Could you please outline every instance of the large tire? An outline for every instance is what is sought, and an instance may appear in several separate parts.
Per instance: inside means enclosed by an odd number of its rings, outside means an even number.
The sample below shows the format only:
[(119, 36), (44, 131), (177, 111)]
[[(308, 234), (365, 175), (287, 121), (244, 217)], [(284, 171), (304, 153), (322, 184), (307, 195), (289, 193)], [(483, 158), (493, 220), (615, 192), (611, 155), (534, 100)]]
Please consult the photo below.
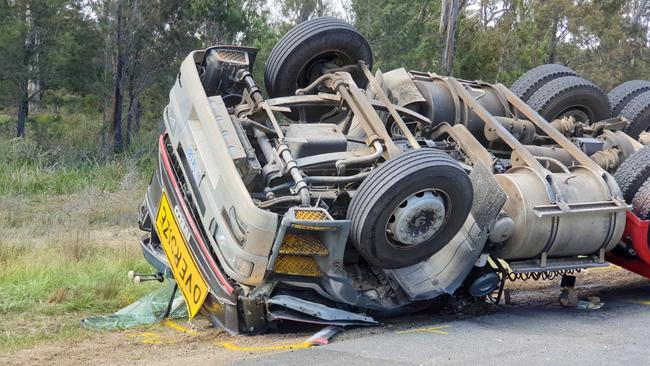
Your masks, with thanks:
[(530, 96), (534, 94), (537, 90), (549, 81), (565, 76), (579, 76), (575, 71), (563, 65), (557, 64), (543, 64), (545, 65), (538, 66), (528, 71), (512, 84), (511, 91), (524, 101), (527, 101)]
[(630, 156), (619, 166), (614, 175), (614, 177), (620, 188), (624, 198), (627, 203), (630, 203), (644, 182), (650, 178), (650, 147), (643, 147)]
[[(352, 221), (351, 238), (358, 251), (372, 265), (382, 268), (401, 268), (416, 264), (428, 258), (444, 247), (460, 230), (470, 211), (473, 197), (473, 189), (469, 177), (456, 161), (443, 152), (427, 148), (416, 150), (411, 150), (383, 164), (362, 182), (351, 201), (347, 216)], [(434, 190), (436, 199), (444, 201), (444, 213), (431, 211), (430, 207), (406, 216), (407, 232), (413, 235), (414, 241), (409, 243), (397, 241), (387, 228), (395, 224), (396, 211), (408, 206), (411, 199), (420, 200)]]
[(621, 110), (618, 115), (628, 119), (629, 124), (624, 131), (634, 138), (638, 138), (641, 132), (648, 131), (650, 128), (650, 91), (647, 91), (640, 94), (627, 103)]
[(633, 212), (642, 219), (646, 219), (650, 218), (650, 180), (646, 180), (642, 185), (636, 193), (632, 201)]
[(650, 90), (650, 81), (642, 80), (631, 80), (621, 84), (609, 92), (607, 96), (609, 100), (612, 113), (613, 116), (617, 116), (620, 112), (630, 101), (643, 92)]
[[(269, 96), (273, 98), (294, 95), (296, 89), (305, 87), (321, 74), (320, 66), (327, 62), (342, 66), (356, 63), (361, 59), (370, 67), (372, 67), (373, 59), (369, 43), (359, 31), (343, 20), (331, 17), (321, 17), (304, 22), (287, 32), (274, 47), (269, 56), (265, 69), (265, 85)], [(365, 78), (361, 72), (357, 72), (352, 75), (360, 87), (365, 87)]]
[(589, 124), (610, 118), (611, 114), (608, 100), (602, 90), (588, 80), (575, 76), (565, 76), (550, 81), (545, 84), (536, 91), (527, 101), (529, 105), (548, 121), (552, 121), (567, 116), (573, 116), (578, 122), (584, 122)]

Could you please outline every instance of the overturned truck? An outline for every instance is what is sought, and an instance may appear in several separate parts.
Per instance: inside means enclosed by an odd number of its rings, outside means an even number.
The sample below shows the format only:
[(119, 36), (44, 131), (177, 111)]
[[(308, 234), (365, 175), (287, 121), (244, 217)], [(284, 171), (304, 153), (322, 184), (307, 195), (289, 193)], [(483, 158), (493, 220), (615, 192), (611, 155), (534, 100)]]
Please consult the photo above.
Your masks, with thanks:
[[(148, 233), (141, 243), (144, 255), (162, 277), (174, 278), (187, 303), (191, 318), (199, 312), (229, 332), (257, 333), (284, 320), (329, 324), (373, 324), (376, 317), (389, 316), (423, 308), (442, 295), (481, 301), (496, 292), (509, 273), (537, 273), (569, 271), (606, 265), (609, 252), (633, 260), (639, 253), (623, 238), (631, 201), (650, 173), (647, 155), (636, 135), (624, 133), (631, 119), (612, 115), (608, 101), (600, 90), (568, 68), (551, 64), (530, 71), (510, 89), (503, 86), (402, 69), (372, 73), (372, 52), (366, 39), (352, 26), (336, 18), (318, 18), (300, 24), (285, 35), (273, 49), (265, 66), (266, 98), (252, 72), (257, 50), (243, 47), (219, 46), (191, 53), (182, 64), (164, 113), (165, 131), (159, 139), (159, 160), (141, 209), (140, 227)], [(624, 95), (628, 103), (646, 92), (642, 89)]]

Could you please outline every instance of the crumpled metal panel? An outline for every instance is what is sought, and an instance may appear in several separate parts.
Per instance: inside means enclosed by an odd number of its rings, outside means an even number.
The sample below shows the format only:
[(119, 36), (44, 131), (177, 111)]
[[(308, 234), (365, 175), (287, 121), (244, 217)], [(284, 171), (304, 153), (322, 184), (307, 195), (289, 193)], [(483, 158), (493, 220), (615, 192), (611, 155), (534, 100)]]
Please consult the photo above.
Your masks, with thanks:
[(269, 311), (267, 317), (269, 321), (282, 320), (286, 320), (304, 323), (317, 324), (323, 325), (338, 326), (363, 325), (375, 325), (379, 323), (371, 323), (355, 321), (337, 320), (326, 320), (310, 316), (306, 314), (287, 309), (282, 309), (278, 310), (274, 309), (274, 310)]
[(397, 105), (402, 106), (408, 105), (414, 103), (426, 101), (407, 72), (404, 68), (400, 68), (382, 74), (382, 87), (387, 90), (391, 98)]
[(329, 321), (347, 321), (371, 323), (378, 323), (371, 317), (367, 316), (329, 307), (322, 304), (309, 301), (288, 295), (276, 295), (267, 300), (267, 305), (273, 305), (280, 306), (317, 318)]
[(432, 299), (446, 293), (453, 293), (463, 282), (479, 256), (487, 240), (487, 233), (479, 228), (471, 213), (460, 232), (442, 249), (427, 260), (412, 266), (388, 271), (391, 276), (396, 280), (412, 301), (419, 300)]

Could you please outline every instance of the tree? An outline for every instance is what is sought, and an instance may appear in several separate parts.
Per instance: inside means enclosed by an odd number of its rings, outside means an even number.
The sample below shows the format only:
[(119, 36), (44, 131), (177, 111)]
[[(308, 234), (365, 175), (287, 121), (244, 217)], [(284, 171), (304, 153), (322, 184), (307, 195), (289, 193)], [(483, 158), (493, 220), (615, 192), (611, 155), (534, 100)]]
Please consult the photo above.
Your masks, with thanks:
[(82, 76), (66, 79), (64, 71), (73, 67), (69, 64), (79, 61), (74, 57), (69, 57), (70, 53), (85, 54), (82, 48), (90, 46), (81, 41), (86, 35), (93, 33), (81, 11), (81, 5), (75, 0), (18, 0), (14, 1), (0, 2), (0, 66), (1, 93), (8, 96), (8, 102), (15, 105), (17, 111), (16, 134), (19, 138), (25, 136), (25, 123), (30, 113), (30, 102), (39, 97), (50, 87), (64, 87), (77, 88)]
[(330, 2), (326, 0), (281, 0), (283, 13), (293, 24), (299, 24), (313, 17), (320, 17), (328, 15), (333, 15), (332, 7)]
[(151, 2), (140, 0), (97, 0), (91, 3), (91, 7), (98, 16), (99, 24), (105, 36), (105, 74), (104, 93), (106, 100), (105, 105), (110, 107), (110, 113), (105, 114), (106, 131), (110, 131), (112, 151), (119, 152), (131, 142), (132, 138), (138, 131), (142, 114), (142, 96), (166, 74), (175, 75), (175, 69), (188, 52), (194, 49), (219, 44), (233, 44), (245, 37), (246, 31), (252, 12), (248, 11), (252, 2), (245, 3), (229, 0), (174, 0)]
[(375, 65), (380, 68), (386, 70), (399, 67), (436, 71), (439, 67), (440, 54), (438, 20), (440, 16), (440, 1), (436, 0), (400, 1), (388, 1), (376, 2), (365, 0), (352, 0), (349, 11), (352, 13), (355, 26), (364, 34), (371, 44), (375, 58)]

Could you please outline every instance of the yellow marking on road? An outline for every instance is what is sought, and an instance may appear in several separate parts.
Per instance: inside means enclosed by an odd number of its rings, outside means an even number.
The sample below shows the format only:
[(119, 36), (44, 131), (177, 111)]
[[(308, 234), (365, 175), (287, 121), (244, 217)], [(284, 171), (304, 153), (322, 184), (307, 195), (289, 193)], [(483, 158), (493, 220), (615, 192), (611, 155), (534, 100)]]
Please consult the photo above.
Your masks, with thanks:
[(196, 330), (190, 329), (179, 324), (169, 318), (168, 318), (163, 321), (163, 325), (167, 326), (169, 328), (177, 330), (187, 334), (193, 335), (197, 335), (198, 333)]
[(444, 326), (430, 327), (412, 329), (401, 331), (397, 331), (396, 334), (402, 334), (415, 333), (424, 332), (440, 334), (446, 335), (450, 333), (440, 330), (442, 329), (446, 329), (451, 327), (447, 325)]
[(633, 301), (633, 303), (644, 305), (650, 306), (650, 300), (641, 300), (637, 301)]
[(144, 333), (131, 334), (127, 334), (127, 337), (132, 338), (141, 338), (142, 343), (146, 344), (155, 345), (163, 344), (164, 343), (162, 338), (159, 334), (151, 332), (142, 332)]
[(217, 343), (215, 344), (229, 350), (236, 351), (243, 351), (248, 352), (263, 351), (282, 350), (301, 349), (305, 349), (314, 346), (314, 344), (306, 341), (301, 343), (296, 344), (284, 345), (262, 346), (240, 346), (229, 342)]

